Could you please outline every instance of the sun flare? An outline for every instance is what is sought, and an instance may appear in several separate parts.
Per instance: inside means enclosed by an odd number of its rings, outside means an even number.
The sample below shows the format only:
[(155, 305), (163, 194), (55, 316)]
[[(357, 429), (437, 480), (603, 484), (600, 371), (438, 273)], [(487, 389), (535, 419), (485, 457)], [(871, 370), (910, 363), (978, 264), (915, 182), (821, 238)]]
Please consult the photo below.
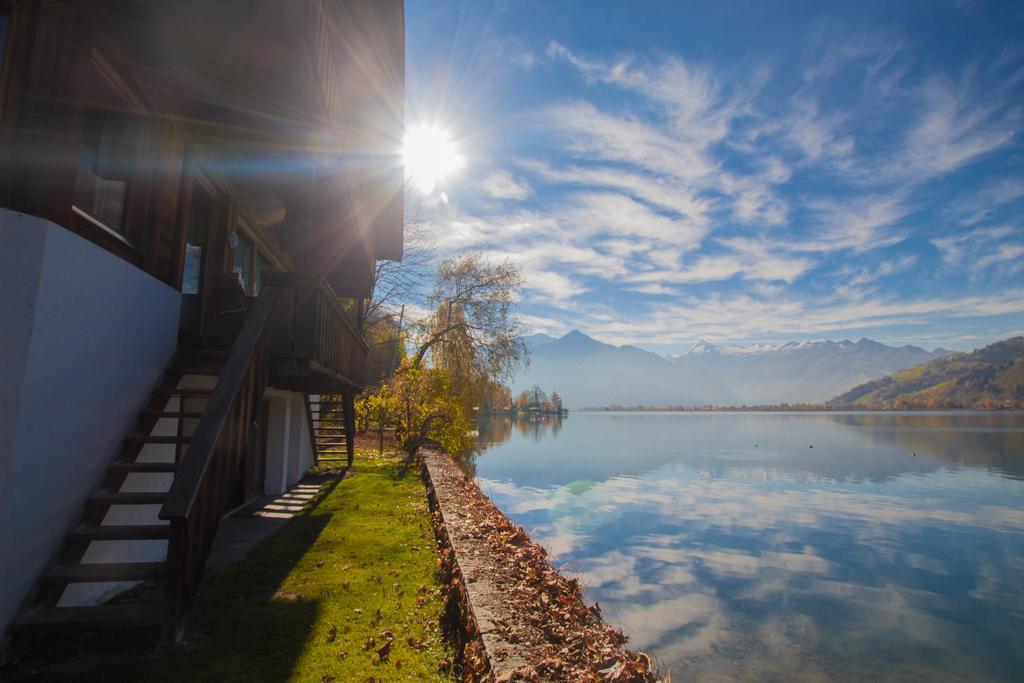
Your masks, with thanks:
[(440, 183), (464, 166), (465, 161), (447, 131), (435, 126), (413, 126), (406, 130), (403, 151), (403, 156), (406, 178), (424, 194), (431, 194)]

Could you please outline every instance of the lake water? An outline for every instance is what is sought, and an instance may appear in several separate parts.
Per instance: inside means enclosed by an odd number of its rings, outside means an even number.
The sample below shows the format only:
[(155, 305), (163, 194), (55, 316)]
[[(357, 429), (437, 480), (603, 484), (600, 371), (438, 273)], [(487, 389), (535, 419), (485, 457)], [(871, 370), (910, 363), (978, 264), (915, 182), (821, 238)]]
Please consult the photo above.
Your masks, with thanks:
[(583, 578), (589, 600), (599, 602), (606, 619), (629, 635), (632, 646), (654, 655), (676, 680), (881, 681), (1024, 681), (1024, 413), (573, 413), (566, 420), (537, 423), (495, 418), (481, 425), (481, 440), (490, 443), (469, 465), (492, 500), (550, 550), (554, 565)]

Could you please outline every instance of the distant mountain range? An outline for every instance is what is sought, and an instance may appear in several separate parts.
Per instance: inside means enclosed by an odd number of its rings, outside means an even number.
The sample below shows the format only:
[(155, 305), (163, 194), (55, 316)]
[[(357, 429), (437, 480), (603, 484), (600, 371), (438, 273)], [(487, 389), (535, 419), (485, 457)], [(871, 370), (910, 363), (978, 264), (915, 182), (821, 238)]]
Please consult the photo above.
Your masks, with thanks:
[(991, 408), (1024, 406), (1024, 337), (1014, 337), (968, 353), (951, 354), (858, 386), (836, 397), (831, 403), (840, 406), (931, 408)]
[(557, 339), (541, 333), (523, 338), (531, 352), (531, 365), (513, 381), (514, 393), (538, 384), (547, 391), (557, 390), (569, 408), (593, 407), (617, 404), (627, 406), (677, 406), (761, 404), (821, 402), (862, 383), (948, 354), (942, 349), (930, 352), (915, 346), (891, 347), (865, 338), (857, 342), (821, 340), (772, 345), (718, 346), (702, 341), (685, 354), (663, 356), (634, 347), (605, 344), (575, 330)]

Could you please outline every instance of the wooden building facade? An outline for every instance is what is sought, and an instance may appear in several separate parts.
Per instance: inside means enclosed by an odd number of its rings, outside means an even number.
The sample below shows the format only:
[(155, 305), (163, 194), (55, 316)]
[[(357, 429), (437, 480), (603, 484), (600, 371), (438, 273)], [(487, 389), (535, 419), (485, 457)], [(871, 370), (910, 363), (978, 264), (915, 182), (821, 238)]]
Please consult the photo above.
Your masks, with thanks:
[[(0, 295), (5, 365), (0, 378), (0, 540), (0, 632), (13, 620), (13, 632), (73, 624), (120, 624), (128, 614), (93, 606), (128, 582), (158, 576), (167, 581), (167, 603), (158, 618), (168, 638), (178, 637), (220, 515), (232, 505), (291, 483), (307, 461), (325, 453), (351, 458), (352, 395), (364, 384), (367, 350), (338, 301), (370, 296), (376, 260), (402, 256), (403, 184), (400, 150), (404, 124), (404, 10), (401, 0), (89, 0), (0, 0)], [(97, 570), (98, 540), (117, 537), (132, 543), (138, 552), (112, 551), (108, 571)]]

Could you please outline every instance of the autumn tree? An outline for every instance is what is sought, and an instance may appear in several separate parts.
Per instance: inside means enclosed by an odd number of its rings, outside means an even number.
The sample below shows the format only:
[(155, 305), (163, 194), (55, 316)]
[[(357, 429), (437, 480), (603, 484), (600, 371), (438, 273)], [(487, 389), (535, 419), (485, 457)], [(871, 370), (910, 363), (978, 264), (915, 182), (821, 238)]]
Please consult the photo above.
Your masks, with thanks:
[(360, 398), (357, 404), (357, 413), (362, 423), (378, 431), (381, 436), (380, 444), (383, 451), (383, 431), (386, 425), (394, 425), (396, 437), (409, 458), (414, 457), (420, 448), (433, 443), (451, 453), (458, 453), (472, 446), (471, 424), (456, 395), (452, 392), (444, 372), (437, 368), (411, 367), (407, 362), (375, 391)]
[(561, 397), (557, 392), (553, 390), (550, 395), (549, 400), (552, 406), (553, 410), (557, 412), (561, 412), (563, 405), (563, 401)]
[(433, 367), (441, 369), (449, 379), (451, 388), (459, 397), (467, 411), (479, 405), (489, 386), (509, 380), (515, 369), (526, 360), (527, 349), (521, 338), (522, 328), (512, 309), (523, 280), (517, 268), (509, 262), (490, 264), (478, 253), (471, 253), (440, 262), (434, 288), (430, 297), (431, 313), (420, 325), (420, 339), (408, 367), (421, 367), (429, 357)]
[(529, 391), (523, 389), (517, 396), (514, 402), (514, 407), (518, 410), (525, 410), (530, 404), (532, 399)]
[(377, 431), (382, 445), (385, 425), (395, 425), (397, 439), (411, 458), (422, 445), (435, 443), (454, 454), (472, 445), (470, 417), (474, 410), (511, 403), (511, 397), (503, 383), (526, 357), (526, 348), (521, 339), (521, 327), (511, 308), (523, 281), (517, 269), (509, 263), (489, 264), (477, 253), (444, 260), (439, 264), (433, 290), (427, 300), (430, 314), (416, 325), (418, 336), (415, 352), (373, 391), (361, 398), (357, 408), (362, 414), (360, 424)]

